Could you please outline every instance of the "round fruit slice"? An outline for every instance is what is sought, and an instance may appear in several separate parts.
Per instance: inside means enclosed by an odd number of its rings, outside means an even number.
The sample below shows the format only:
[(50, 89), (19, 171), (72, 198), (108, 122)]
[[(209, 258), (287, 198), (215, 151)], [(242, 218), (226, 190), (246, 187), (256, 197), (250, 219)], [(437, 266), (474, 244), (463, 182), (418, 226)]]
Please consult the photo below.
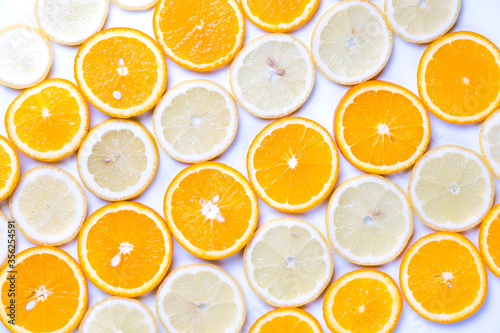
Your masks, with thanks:
[(389, 262), (398, 256), (405, 248), (413, 232), (413, 213), (406, 194), (394, 183), (382, 177), (374, 175), (363, 175), (348, 180), (339, 186), (332, 195), (327, 208), (326, 222), (330, 244), (343, 257), (356, 264), (370, 266), (379, 265)]
[(18, 182), (20, 174), (20, 163), (18, 155), (13, 145), (4, 137), (0, 134), (0, 201), (1, 201), (8, 197), (12, 192), (15, 188)]
[(17, 226), (24, 236), (36, 244), (57, 246), (67, 242), (74, 238), (79, 231), (87, 215), (87, 203), (84, 192), (78, 182), (67, 172), (59, 168), (48, 166), (41, 166), (34, 168), (23, 174), (16, 189), (9, 200), (9, 206), (12, 218), (17, 221)]
[(482, 158), (474, 152), (459, 146), (446, 145), (434, 149), (425, 154), (418, 162), (413, 169), (408, 186), (408, 192), (411, 203), (415, 212), (422, 222), (431, 228), (443, 231), (461, 231), (469, 229), (480, 223), (492, 206), (494, 194), (493, 178)]
[(208, 263), (182, 266), (174, 270), (168, 275), (159, 288), (156, 299), (156, 310), (161, 323), (168, 333), (238, 333), (244, 322), (246, 310), (244, 296), (236, 280), (219, 267)]
[[(17, 254), (16, 258), (15, 267), (6, 266), (0, 271), (1, 299), (0, 320), (11, 333), (70, 333), (78, 326), (87, 309), (88, 297), (87, 281), (79, 265), (69, 254), (55, 247), (40, 246), (30, 248)], [(15, 325), (12, 325), (12, 320), (7, 312), (13, 303), (15, 304)], [(15, 296), (9, 291), (15, 279)]]
[(70, 155), (79, 148), (87, 133), (89, 126), (89, 112), (87, 103), (75, 85), (69, 81), (62, 79), (48, 79), (34, 87), (25, 90), (10, 104), (5, 116), (5, 123), (7, 134), (15, 146), (24, 154), (35, 159), (46, 162), (58, 161)]
[(418, 240), (406, 253), (400, 267), (400, 283), (403, 294), (408, 303), (419, 315), (428, 320), (441, 323), (450, 323), (460, 321), (474, 314), (481, 306), (485, 299), (487, 291), (487, 276), (485, 267), (479, 251), (475, 247), (467, 238), (457, 233), (447, 232), (438, 232), (426, 236)]
[(37, 0), (35, 6), (35, 17), (38, 25), (48, 38), (59, 43), (69, 45), (77, 45), (82, 43), (92, 35), (102, 29), (107, 17), (109, 4), (109, 0), (86, 0), (78, 1), (56, 0)]
[(361, 332), (370, 333), (388, 333), (393, 332), (397, 325), (403, 308), (403, 298), (397, 285), (393, 279), (385, 273), (372, 269), (365, 269), (351, 272), (336, 280), (328, 290), (325, 296), (323, 306), (323, 313), (325, 321), (328, 327), (332, 332), (353, 333)]
[(139, 115), (154, 107), (159, 101), (166, 88), (167, 80), (167, 64), (161, 50), (154, 40), (147, 35), (137, 30), (126, 28), (111, 28), (97, 33), (85, 41), (79, 49), (75, 59), (75, 79), (87, 100), (98, 109), (104, 113), (116, 118), (127, 118)]
[(52, 64), (52, 50), (49, 42), (38, 30), (26, 25), (13, 25), (0, 30), (0, 84), (16, 89), (22, 89), (33, 86), (44, 80), (48, 73)]
[(389, 59), (392, 49), (392, 33), (383, 13), (373, 4), (366, 0), (347, 0), (339, 2), (335, 5), (321, 17), (316, 26), (312, 37), (311, 48), (314, 61), (321, 72), (329, 79), (335, 82), (346, 85), (353, 85), (370, 79), (378, 74), (383, 68)]
[(431, 44), (423, 54), (418, 67), (417, 80), (420, 97), (428, 109), (437, 117), (450, 123), (463, 124), (473, 123), (483, 120), (500, 107), (500, 50), (490, 41), (481, 35), (471, 32), (463, 31), (445, 35)]
[(244, 260), (245, 274), (250, 287), (266, 302), (275, 307), (298, 307), (314, 300), (321, 294), (331, 280), (333, 272), (333, 260), (329, 245), (320, 232), (311, 223), (295, 218), (277, 218), (262, 225), (257, 231), (244, 252)]
[(259, 197), (268, 205), (278, 210), (288, 212), (304, 212), (316, 206), (328, 196), (334, 187), (338, 175), (339, 165), (338, 151), (331, 136), (322, 126), (311, 120), (297, 117), (289, 117), (274, 122), (265, 127), (252, 142), (247, 155), (247, 168), (250, 182)]
[(78, 257), (87, 278), (100, 289), (110, 294), (118, 296), (134, 297), (142, 295), (148, 292), (158, 285), (164, 277), (170, 265), (173, 251), (171, 236), (163, 219), (151, 208), (136, 202), (119, 202), (106, 205), (95, 212), (89, 217), (83, 226), (78, 238)]
[(306, 46), (296, 38), (286, 34), (270, 34), (256, 39), (246, 45), (237, 55), (231, 66), (230, 80), (233, 93), (239, 104), (252, 114), (262, 118), (277, 118), (285, 116), (295, 111), (306, 101), (312, 90), (315, 79), (315, 68), (310, 54)]
[(242, 0), (241, 3), (246, 16), (250, 21), (262, 29), (271, 32), (286, 32), (298, 28), (311, 18), (319, 6), (320, 0), (297, 0), (287, 1), (286, 6), (279, 0)]
[(11, 226), (8, 224), (9, 220), (0, 210), (0, 268), (3, 268), (7, 262), (8, 256), (10, 252), (14, 254), (15, 248), (12, 246), (15, 246), (15, 234), (12, 230), (14, 225)]
[(500, 177), (500, 110), (498, 110), (488, 118), (483, 124), (481, 128), (480, 135), (480, 145), (482, 154), (490, 169), (499, 179)]
[(176, 160), (187, 163), (196, 163), (209, 160), (223, 153), (234, 139), (238, 126), (238, 110), (233, 98), (224, 88), (217, 84), (206, 80), (191, 80), (178, 85), (168, 90), (156, 107), (153, 117), (153, 124), (155, 137), (165, 152)]
[(320, 323), (311, 315), (305, 311), (297, 308), (286, 308), (284, 309), (277, 309), (269, 312), (258, 319), (252, 326), (249, 331), (249, 333), (271, 333), (282, 332), (305, 333), (323, 333)]
[(144, 126), (137, 122), (129, 120), (108, 119), (91, 129), (78, 153), (78, 168), (80, 176), (85, 186), (95, 195), (102, 199), (110, 201), (118, 201), (136, 198), (144, 192), (156, 176), (159, 164), (158, 150), (153, 137)]
[(408, 41), (416, 43), (428, 43), (438, 38), (443, 35), (451, 29), (457, 20), (461, 6), (461, 0), (437, 1), (411, 1), (385, 0), (385, 13), (392, 28), (399, 36)]
[(400, 86), (391, 83), (380, 81), (370, 81), (351, 88), (345, 95), (337, 107), (335, 114), (334, 125), (335, 138), (341, 152), (350, 163), (362, 171), (379, 174), (389, 174), (401, 171), (413, 165), (424, 153), (429, 143), (431, 134), (431, 128), (428, 114), (422, 102), (410, 91)]
[(253, 192), (249, 183), (239, 172), (223, 164), (214, 162), (206, 162), (193, 165), (181, 171), (170, 184), (166, 192), (164, 202), (164, 212), (167, 223), (177, 241), (189, 252), (198, 257), (211, 260), (220, 259), (233, 255), (244, 247), (249, 241), (257, 226), (259, 213), (257, 197)]
[(79, 333), (98, 332), (107, 333), (118, 332), (157, 333), (158, 329), (153, 313), (142, 303), (134, 299), (118, 297), (108, 297), (92, 306), (87, 312), (79, 328)]
[(158, 1), (159, 0), (113, 0), (114, 3), (118, 6), (125, 9), (130, 10), (145, 10), (150, 8), (154, 6)]
[(500, 209), (500, 205), (497, 205), (491, 210), (482, 222), (479, 237), (479, 248), (486, 264), (489, 268), (496, 276), (500, 277)]
[(238, 0), (194, 0), (190, 1), (180, 0), (161, 0), (157, 6), (153, 18), (153, 26), (156, 39), (170, 59), (185, 68), (197, 71), (208, 71), (221, 67), (231, 61), (243, 44), (245, 32), (245, 19)]

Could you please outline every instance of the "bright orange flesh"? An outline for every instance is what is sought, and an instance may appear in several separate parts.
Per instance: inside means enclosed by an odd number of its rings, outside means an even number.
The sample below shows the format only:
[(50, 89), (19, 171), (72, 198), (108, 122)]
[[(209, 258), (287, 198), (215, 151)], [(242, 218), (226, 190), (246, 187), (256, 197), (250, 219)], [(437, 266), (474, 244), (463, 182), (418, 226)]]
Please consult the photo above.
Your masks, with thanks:
[(288, 24), (294, 21), (298, 17), (302, 15), (309, 4), (312, 0), (289, 0), (285, 2), (278, 0), (247, 0), (247, 5), (251, 11), (252, 15), (259, 18), (262, 21), (268, 24), (274, 25), (278, 25), (283, 23)]
[[(486, 242), (488, 246), (488, 252), (495, 265), (500, 268), (500, 218), (497, 216), (494, 221), (492, 221), (490, 226), (488, 230), (488, 235), (486, 238)], [(494, 273), (499, 274), (498, 271)]]
[[(12, 160), (9, 154), (4, 148), (1, 144), (0, 146), (0, 189), (4, 189), (7, 185), (12, 176), (12, 173), (15, 172), (12, 168)], [(0, 137), (0, 141), (4, 138)]]
[(290, 315), (285, 316), (277, 317), (266, 323), (262, 327), (257, 333), (287, 333), (291, 332), (296, 333), (314, 333), (314, 331), (310, 325), (306, 322), (302, 320), (298, 317)]

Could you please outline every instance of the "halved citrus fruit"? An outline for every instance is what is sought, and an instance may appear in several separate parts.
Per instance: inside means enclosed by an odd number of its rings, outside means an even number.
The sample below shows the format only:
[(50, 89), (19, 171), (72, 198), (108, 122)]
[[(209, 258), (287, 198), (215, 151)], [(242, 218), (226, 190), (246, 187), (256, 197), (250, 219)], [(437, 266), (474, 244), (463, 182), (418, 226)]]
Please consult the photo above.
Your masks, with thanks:
[(168, 333), (239, 333), (244, 322), (246, 311), (244, 296), (236, 280), (223, 270), (217, 266), (209, 264), (195, 264), (180, 267), (169, 273), (159, 288), (156, 297), (156, 310), (160, 321)]
[[(70, 333), (77, 327), (84, 315), (87, 308), (88, 298), (87, 281), (78, 263), (69, 254), (55, 247), (40, 246), (27, 249), (17, 254), (15, 266), (6, 265), (0, 272), (1, 296), (0, 320), (11, 333)], [(10, 291), (14, 283), (14, 294)], [(14, 311), (12, 306), (14, 302)]]
[(164, 277), (171, 263), (173, 247), (170, 233), (164, 220), (152, 209), (142, 204), (127, 201), (109, 204), (101, 208), (92, 214), (84, 224), (78, 238), (78, 256), (83, 269), (89, 280), (102, 290), (110, 294), (118, 296), (135, 297), (146, 293), (158, 285)]
[(496, 205), (488, 214), (482, 222), (479, 237), (479, 248), (486, 264), (493, 273), (500, 278), (500, 209), (500, 205)]
[(445, 121), (458, 124), (465, 124), (477, 122), (483, 120), (500, 107), (500, 50), (489, 40), (483, 36), (473, 32), (463, 31), (445, 35), (432, 43), (423, 54), (418, 67), (417, 80), (420, 97), (429, 111), (439, 118)]
[(485, 160), (491, 171), (495, 174), (497, 178), (500, 178), (500, 108), (490, 116), (483, 124), (481, 128), (479, 140), (482, 154)]
[(130, 10), (145, 10), (150, 8), (154, 6), (158, 1), (159, 0), (113, 0), (114, 3), (118, 6), (125, 9)]
[(469, 229), (480, 223), (493, 205), (494, 189), (493, 178), (484, 161), (477, 153), (462, 147), (450, 145), (445, 145), (434, 149), (425, 154), (417, 163), (412, 171), (408, 187), (408, 192), (411, 203), (415, 212), (422, 222), (431, 228), (442, 231), (461, 231)]
[(201, 258), (214, 260), (227, 257), (239, 251), (248, 243), (254, 232), (258, 222), (259, 211), (257, 198), (253, 192), (249, 183), (239, 172), (223, 164), (214, 162), (205, 162), (193, 165), (181, 171), (170, 184), (165, 194), (164, 203), (164, 212), (167, 223), (177, 241), (190, 253)]
[(400, 267), (400, 284), (405, 298), (414, 311), (424, 318), (438, 323), (450, 323), (460, 321), (474, 314), (481, 306), (485, 299), (488, 286), (486, 270), (480, 254), (474, 245), (465, 237), (457, 233), (447, 232), (438, 232), (423, 237), (416, 242), (412, 246), (406, 253)]
[(383, 174), (391, 174), (405, 169), (411, 166), (423, 155), (430, 141), (431, 131), (429, 117), (424, 105), (412, 92), (398, 85), (382, 81), (370, 81), (358, 85), (350, 89), (344, 96), (337, 107), (335, 114), (334, 125), (335, 138), (340, 150), (346, 159), (357, 168), (368, 173)]
[(328, 243), (319, 230), (306, 221), (294, 218), (278, 218), (267, 222), (260, 227), (246, 248), (244, 254), (244, 259), (245, 274), (248, 282), (253, 291), (267, 303), (276, 307), (298, 307), (314, 300), (321, 294), (331, 280), (333, 273), (333, 258)]
[(140, 31), (128, 28), (113, 28), (101, 31), (88, 38), (80, 47), (76, 56), (74, 68), (76, 81), (87, 100), (99, 110), (113, 117), (126, 118), (137, 116), (151, 109), (159, 102), (167, 84), (167, 64), (159, 46), (152, 38)]
[(245, 33), (245, 19), (238, 0), (194, 0), (190, 1), (178, 0), (161, 0), (156, 7), (153, 18), (153, 26), (156, 39), (169, 58), (181, 66), (196, 71), (209, 71), (220, 67), (231, 61), (243, 44)]
[(15, 232), (13, 231), (14, 225), (10, 227), (8, 223), (9, 221), (8, 217), (6, 216), (0, 210), (0, 268), (3, 268), (8, 261), (9, 253), (15, 254)]
[(328, 196), (334, 187), (338, 175), (339, 165), (338, 151), (333, 139), (326, 129), (312, 120), (296, 117), (287, 117), (274, 122), (265, 127), (252, 142), (247, 155), (247, 168), (250, 182), (257, 195), (270, 207), (287, 212), (303, 212), (316, 206)]
[(326, 217), (326, 223), (330, 244), (343, 257), (356, 264), (370, 266), (379, 265), (389, 262), (398, 256), (405, 248), (413, 232), (413, 214), (410, 203), (405, 193), (394, 183), (381, 176), (373, 175), (362, 175), (348, 180), (341, 184), (334, 192), (329, 201)]
[(403, 308), (403, 298), (397, 285), (393, 279), (385, 273), (372, 269), (365, 269), (350, 272), (336, 280), (327, 291), (324, 299), (323, 308), (323, 313), (325, 321), (328, 327), (332, 332), (353, 333), (363, 332), (364, 333), (388, 333), (393, 332), (397, 325)]
[(281, 309), (277, 309), (269, 312), (257, 319), (250, 329), (248, 333), (267, 333), (288, 332), (293, 333), (323, 333), (320, 323), (312, 315), (305, 311), (297, 308), (285, 308)]
[(62, 79), (48, 79), (34, 87), (25, 90), (11, 103), (5, 115), (5, 123), (7, 134), (14, 145), (24, 154), (35, 159), (46, 162), (58, 161), (70, 155), (79, 148), (87, 133), (89, 126), (89, 112), (87, 103), (77, 87), (69, 81)]
[(4, 136), (0, 135), (0, 201), (1, 201), (8, 197), (12, 192), (15, 188), (18, 182), (20, 174), (20, 163), (18, 155), (14, 147)]

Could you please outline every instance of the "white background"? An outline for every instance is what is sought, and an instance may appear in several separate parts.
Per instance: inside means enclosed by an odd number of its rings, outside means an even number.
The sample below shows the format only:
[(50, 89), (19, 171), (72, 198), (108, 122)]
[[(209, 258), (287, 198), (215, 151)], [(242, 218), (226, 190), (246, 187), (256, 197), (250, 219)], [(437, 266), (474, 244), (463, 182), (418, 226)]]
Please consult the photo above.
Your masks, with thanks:
[[(406, 303), (395, 333), (470, 332), (492, 333), (500, 331), (500, 279), (488, 271), (489, 285), (487, 298), (481, 309), (472, 317), (456, 324), (436, 324), (419, 317)], [(500, 0), (462, 0), (462, 10), (453, 31), (468, 30), (482, 34), (500, 46)], [(377, 78), (399, 84), (418, 94), (416, 79), (418, 62), (427, 45), (410, 44), (394, 34), (394, 44), (391, 57), (385, 68)], [(315, 86), (310, 98), (295, 115), (312, 119), (320, 123), (332, 134), (332, 126), (335, 107), (348, 88), (329, 81), (317, 70)], [(240, 124), (235, 140), (225, 153), (216, 159), (233, 167), (246, 175), (245, 161), (246, 153), (251, 141), (260, 130), (270, 122), (256, 118), (239, 107)], [(445, 144), (458, 144), (480, 153), (478, 138), (480, 124), (460, 126), (445, 123), (431, 115), (432, 133), (430, 149)], [(247, 316), (242, 332), (246, 332), (257, 318), (272, 309), (249, 288), (243, 272), (242, 251), (231, 257), (215, 262), (237, 279), (245, 295), (247, 308)], [(187, 165), (175, 161), (160, 149), (160, 168), (155, 180), (145, 193), (136, 200), (151, 207), (163, 216), (162, 202), (166, 188), (175, 175)], [(118, 27), (130, 27), (138, 29), (154, 37), (152, 26), (153, 10), (135, 12), (124, 10), (111, 3), (105, 28)], [(21, 23), (35, 25), (33, 17), (34, 0), (0, 0), (0, 29), (10, 24)], [(229, 78), (229, 66), (209, 73), (198, 73), (183, 69), (168, 59), (168, 89), (188, 79), (203, 78), (217, 82), (230, 91)], [(64, 78), (74, 82), (73, 71), (73, 61), (78, 47), (65, 46), (52, 42), (54, 61), (48, 78)], [(319, 8), (311, 20), (292, 34), (308, 45), (315, 25), (322, 14), (339, 0), (322, 0)], [(313, 223), (326, 237), (325, 217), (326, 201), (306, 213), (293, 215)], [(0, 134), (6, 135), (3, 118), (7, 107), (20, 92), (0, 85)], [(171, 269), (187, 264), (204, 262), (187, 252), (174, 240), (174, 253)], [(337, 279), (347, 272), (361, 268), (348, 262), (333, 251), (335, 268), (333, 279)], [(322, 314), (323, 295), (303, 308), (319, 320), (328, 333)], [(338, 184), (361, 173), (341, 157)], [(260, 200), (260, 213), (259, 225), (273, 218), (291, 215), (271, 209)], [(53, 164), (66, 170), (78, 179), (75, 154), (64, 160)], [(401, 256), (390, 263), (377, 268), (389, 274), (398, 282), (398, 273)], [(409, 244), (432, 231), (415, 217), (414, 222), (415, 230)], [(411, 169), (387, 177), (406, 190)], [(108, 296), (89, 282), (89, 306)], [(86, 191), (90, 214), (107, 203)], [(246, 43), (266, 33), (247, 21)], [(42, 163), (21, 155), (21, 174)], [(108, 117), (91, 107), (91, 128)], [(154, 311), (155, 290), (138, 298)], [(60, 247), (77, 259), (76, 239)], [(34, 246), (18, 232), (18, 251)], [(152, 111), (137, 118), (152, 131)], [(463, 233), (477, 245), (478, 227)], [(7, 199), (0, 203), (0, 209), (9, 216)], [(383, 9), (383, 0), (374, 0), (376, 5)], [(500, 182), (495, 178), (495, 185), (500, 189)], [(159, 332), (164, 332), (158, 320)], [(0, 332), (8, 332), (1, 325)], [(496, 197), (495, 204), (500, 201)]]

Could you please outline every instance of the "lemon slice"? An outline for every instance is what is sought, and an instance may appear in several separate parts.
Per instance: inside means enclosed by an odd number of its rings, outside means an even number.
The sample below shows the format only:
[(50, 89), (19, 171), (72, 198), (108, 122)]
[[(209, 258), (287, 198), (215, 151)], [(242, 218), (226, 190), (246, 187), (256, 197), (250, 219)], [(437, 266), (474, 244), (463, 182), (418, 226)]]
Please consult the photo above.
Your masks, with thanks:
[(497, 178), (500, 178), (500, 110), (498, 110), (488, 118), (483, 124), (481, 128), (480, 135), (480, 142), (481, 150), (482, 154), (491, 170), (495, 174)]
[(461, 0), (448, 0), (444, 1), (440, 0), (404, 1), (399, 0), (385, 0), (385, 11), (388, 20), (392, 28), (399, 36), (408, 41), (416, 43), (427, 43), (432, 41), (443, 35), (452, 28), (458, 17), (461, 6)]
[(461, 231), (469, 229), (480, 223), (492, 206), (494, 193), (493, 178), (484, 161), (479, 155), (472, 151), (459, 146), (445, 145), (434, 149), (425, 154), (415, 165), (410, 178), (408, 190), (410, 200), (414, 210), (422, 222), (431, 228), (443, 231)]
[(239, 333), (244, 321), (246, 312), (244, 296), (237, 282), (227, 272), (216, 266), (208, 263), (182, 266), (172, 271), (166, 278), (159, 288), (156, 299), (156, 310), (161, 323), (169, 333)]
[(374, 175), (364, 175), (347, 180), (336, 189), (330, 200), (327, 210), (326, 223), (330, 242), (333, 248), (341, 255), (348, 260), (359, 265), (373, 266), (382, 264), (390, 261), (396, 257), (403, 251), (413, 232), (413, 215), (409, 201), (405, 194), (397, 185), (382, 177)]
[(153, 120), (154, 133), (157, 140), (165, 152), (176, 160), (187, 163), (196, 163), (210, 160), (225, 151), (234, 138), (238, 125), (238, 113), (236, 104), (230, 94), (222, 86), (206, 80), (187, 81), (172, 88), (165, 94), (155, 109)]
[[(9, 244), (13, 244), (11, 239), (11, 243), (9, 243), (10, 237), (11, 234), (13, 238), (15, 234), (14, 232), (9, 233), (9, 226), (8, 222), (9, 220), (0, 210), (0, 268), (2, 268), (7, 262), (9, 251)], [(12, 248), (12, 251), (15, 251), (15, 248)]]
[(335, 5), (321, 17), (316, 26), (312, 37), (311, 48), (314, 61), (319, 69), (326, 77), (335, 82), (346, 85), (353, 85), (367, 80), (377, 75), (383, 68), (389, 59), (392, 49), (392, 33), (383, 13), (373, 4), (366, 0), (347, 0), (339, 2)]
[(119, 297), (109, 297), (93, 305), (87, 312), (81, 323), (79, 330), (80, 333), (94, 332), (103, 333), (122, 333), (126, 332), (135, 333), (157, 333), (158, 329), (155, 319), (151, 311), (142, 303), (134, 299)]
[(130, 10), (145, 10), (150, 8), (154, 6), (159, 0), (113, 0), (114, 3), (118, 6), (125, 9)]
[(41, 82), (47, 75), (52, 64), (52, 51), (50, 43), (38, 30), (26, 25), (13, 25), (0, 30), (0, 84), (16, 89), (22, 89), (33, 86)]
[(326, 240), (316, 228), (308, 222), (294, 218), (277, 218), (262, 225), (247, 246), (244, 255), (244, 263), (246, 278), (253, 291), (269, 304), (278, 307), (297, 307), (310, 302), (319, 296), (330, 281), (333, 273), (333, 260), (329, 245)]
[(144, 192), (151, 183), (156, 175), (159, 164), (159, 159), (157, 147), (153, 137), (144, 126), (135, 121), (114, 119), (108, 119), (91, 129), (79, 151), (77, 160), (80, 176), (85, 186), (94, 194), (102, 199), (110, 201), (121, 201), (135, 198)]
[(87, 202), (83, 190), (76, 180), (67, 172), (59, 168), (48, 166), (42, 166), (31, 169), (22, 176), (17, 187), (9, 199), (9, 206), (12, 217), (17, 222), (17, 226), (26, 238), (37, 244), (56, 246), (67, 242), (75, 237), (86, 218), (87, 208)]
[(286, 34), (270, 34), (256, 39), (249, 43), (240, 51), (231, 65), (230, 80), (233, 93), (239, 104), (250, 113), (260, 118), (277, 118), (285, 116), (295, 111), (306, 101), (312, 90), (315, 79), (315, 70), (311, 56), (306, 46), (296, 38)]

